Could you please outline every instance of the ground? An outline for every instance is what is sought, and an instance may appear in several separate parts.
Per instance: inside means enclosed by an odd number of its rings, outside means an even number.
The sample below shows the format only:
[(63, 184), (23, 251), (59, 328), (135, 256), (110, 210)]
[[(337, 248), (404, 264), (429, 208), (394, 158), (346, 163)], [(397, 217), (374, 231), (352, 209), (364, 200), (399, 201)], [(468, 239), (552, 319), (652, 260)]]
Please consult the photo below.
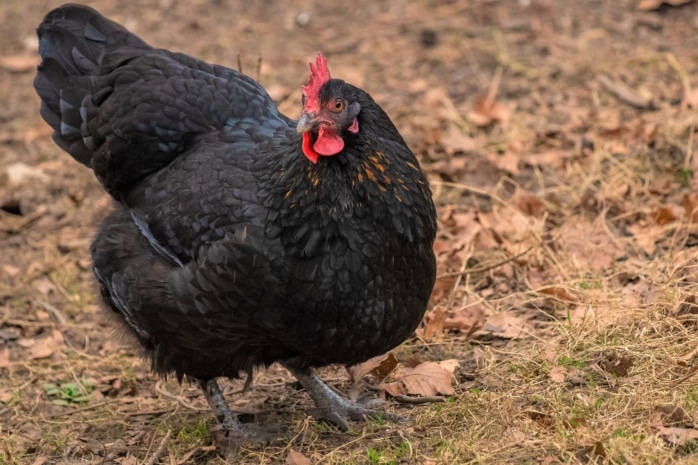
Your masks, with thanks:
[[(243, 394), (241, 381), (224, 384), (233, 409), (277, 436), (268, 442), (242, 446), (236, 462), (269, 464), (658, 463), (698, 462), (696, 359), (698, 352), (698, 156), (698, 2), (675, 0), (661, 6), (659, 1), (450, 0), (325, 2), (316, 0), (238, 2), (233, 0), (97, 0), (89, 4), (159, 47), (181, 51), (244, 71), (262, 82), (287, 116), (297, 117), (308, 62), (319, 49), (328, 55), (332, 73), (367, 90), (390, 114), (429, 175), (439, 214), (439, 274), (427, 317), (415, 336), (393, 352), (398, 365), (384, 380), (385, 370), (373, 369), (365, 381), (389, 402), (381, 407), (409, 418), (405, 424), (370, 420), (345, 433), (309, 418), (310, 401), (282, 368), (274, 367), (257, 375), (250, 390)], [(91, 174), (53, 144), (31, 85), (36, 63), (35, 26), (56, 1), (6, 0), (0, 3), (0, 398), (0, 464), (224, 463), (215, 444), (215, 422), (196, 386), (155, 378), (133, 348), (122, 346), (100, 316), (88, 253), (90, 237), (110, 203)], [(322, 377), (343, 391), (356, 390), (343, 366), (323, 369)], [(413, 403), (418, 394), (431, 396), (430, 403)]]

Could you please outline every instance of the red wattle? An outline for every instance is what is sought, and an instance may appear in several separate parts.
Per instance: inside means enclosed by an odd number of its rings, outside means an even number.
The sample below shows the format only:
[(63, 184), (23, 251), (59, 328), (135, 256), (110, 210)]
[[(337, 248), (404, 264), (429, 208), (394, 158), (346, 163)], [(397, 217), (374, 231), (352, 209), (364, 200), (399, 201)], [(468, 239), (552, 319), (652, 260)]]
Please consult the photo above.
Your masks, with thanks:
[(344, 147), (344, 140), (338, 135), (333, 132), (328, 130), (324, 127), (321, 127), (319, 131), (317, 139), (313, 146), (314, 151), (321, 155), (328, 156), (335, 155), (342, 151)]
[(302, 135), (302, 149), (304, 154), (308, 160), (315, 164), (317, 163), (319, 156), (317, 152), (313, 149), (311, 136), (309, 132), (304, 132)]

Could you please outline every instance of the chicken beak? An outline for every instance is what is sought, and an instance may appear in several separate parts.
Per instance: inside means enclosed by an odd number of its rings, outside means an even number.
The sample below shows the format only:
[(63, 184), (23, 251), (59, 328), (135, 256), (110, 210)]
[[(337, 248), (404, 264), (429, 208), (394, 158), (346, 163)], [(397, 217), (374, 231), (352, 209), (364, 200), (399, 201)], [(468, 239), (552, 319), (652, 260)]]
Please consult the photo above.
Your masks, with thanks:
[(300, 119), (298, 122), (297, 127), (297, 133), (304, 133), (314, 128), (317, 124), (316, 115), (313, 113), (307, 113), (303, 112)]

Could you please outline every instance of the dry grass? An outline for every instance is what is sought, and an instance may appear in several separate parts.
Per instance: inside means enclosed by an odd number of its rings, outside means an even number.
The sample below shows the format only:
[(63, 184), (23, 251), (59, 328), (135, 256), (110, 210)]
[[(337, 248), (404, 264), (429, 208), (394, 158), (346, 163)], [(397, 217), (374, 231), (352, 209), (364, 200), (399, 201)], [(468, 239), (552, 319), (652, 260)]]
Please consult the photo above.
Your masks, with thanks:
[[(387, 108), (428, 169), (440, 212), (439, 277), (430, 318), (444, 314), (448, 330), (406, 343), (396, 352), (401, 361), (413, 356), (426, 360), (460, 359), (453, 379), (456, 395), (441, 403), (420, 406), (391, 404), (388, 408), (412, 418), (406, 425), (371, 421), (346, 434), (308, 418), (309, 401), (283, 370), (275, 367), (258, 375), (250, 392), (240, 396), (241, 382), (225, 385), (232, 408), (278, 434), (278, 440), (242, 447), (238, 463), (284, 464), (293, 448), (314, 464), (695, 463), (698, 392), (695, 363), (698, 350), (698, 243), (696, 130), (698, 126), (696, 4), (654, 13), (636, 11), (634, 1), (600, 3), (533, 1), (528, 9), (513, 2), (397, 2), (382, 6), (360, 0), (344, 11), (328, 10), (324, 2), (291, 2), (271, 15), (264, 5), (239, 6), (228, 2), (193, 2), (196, 20), (180, 1), (149, 4), (100, 0), (95, 6), (129, 23), (151, 42), (233, 65), (241, 49), (248, 65), (263, 53), (262, 82), (284, 98), (281, 106), (293, 116), (298, 104), (298, 86), (305, 69), (297, 61), (319, 47), (330, 52), (333, 74), (364, 85)], [(50, 181), (0, 186), (0, 204), (11, 196), (22, 200), (23, 216), (0, 212), (0, 465), (56, 463), (71, 464), (224, 463), (213, 446), (214, 422), (196, 387), (155, 379), (133, 351), (113, 343), (98, 315), (85, 244), (104, 205), (99, 185), (52, 144), (38, 119), (30, 74), (0, 70), (0, 94), (7, 110), (0, 110), (0, 156), (8, 164), (21, 161), (40, 168)], [(0, 4), (0, 22), (6, 23), (0, 55), (22, 54), (45, 4), (31, 1)], [(631, 90), (640, 101), (652, 101), (653, 109), (637, 109), (612, 94), (598, 76)], [(344, 370), (330, 367), (322, 375), (344, 390), (349, 386)], [(311, 23), (306, 29), (293, 26), (293, 16), (303, 8), (311, 12)], [(236, 22), (219, 20), (235, 13)]]

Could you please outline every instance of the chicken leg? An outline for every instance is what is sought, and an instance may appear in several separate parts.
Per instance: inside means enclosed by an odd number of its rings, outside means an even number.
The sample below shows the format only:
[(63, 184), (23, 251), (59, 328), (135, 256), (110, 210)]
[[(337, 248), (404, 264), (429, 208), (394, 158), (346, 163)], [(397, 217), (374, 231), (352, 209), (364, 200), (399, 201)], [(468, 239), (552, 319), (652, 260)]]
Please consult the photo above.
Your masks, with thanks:
[(370, 408), (358, 402), (352, 401), (341, 396), (334, 391), (318, 377), (312, 369), (300, 369), (284, 364), (284, 365), (297, 379), (309, 394), (316, 405), (315, 417), (332, 424), (344, 431), (349, 430), (348, 420), (359, 421), (368, 418), (376, 419), (381, 418), (396, 422), (405, 421), (403, 417)]
[(206, 381), (199, 380), (200, 386), (204, 393), (206, 399), (220, 425), (223, 427), (226, 437), (232, 438), (244, 436), (243, 428), (236, 415), (231, 411), (215, 378)]

